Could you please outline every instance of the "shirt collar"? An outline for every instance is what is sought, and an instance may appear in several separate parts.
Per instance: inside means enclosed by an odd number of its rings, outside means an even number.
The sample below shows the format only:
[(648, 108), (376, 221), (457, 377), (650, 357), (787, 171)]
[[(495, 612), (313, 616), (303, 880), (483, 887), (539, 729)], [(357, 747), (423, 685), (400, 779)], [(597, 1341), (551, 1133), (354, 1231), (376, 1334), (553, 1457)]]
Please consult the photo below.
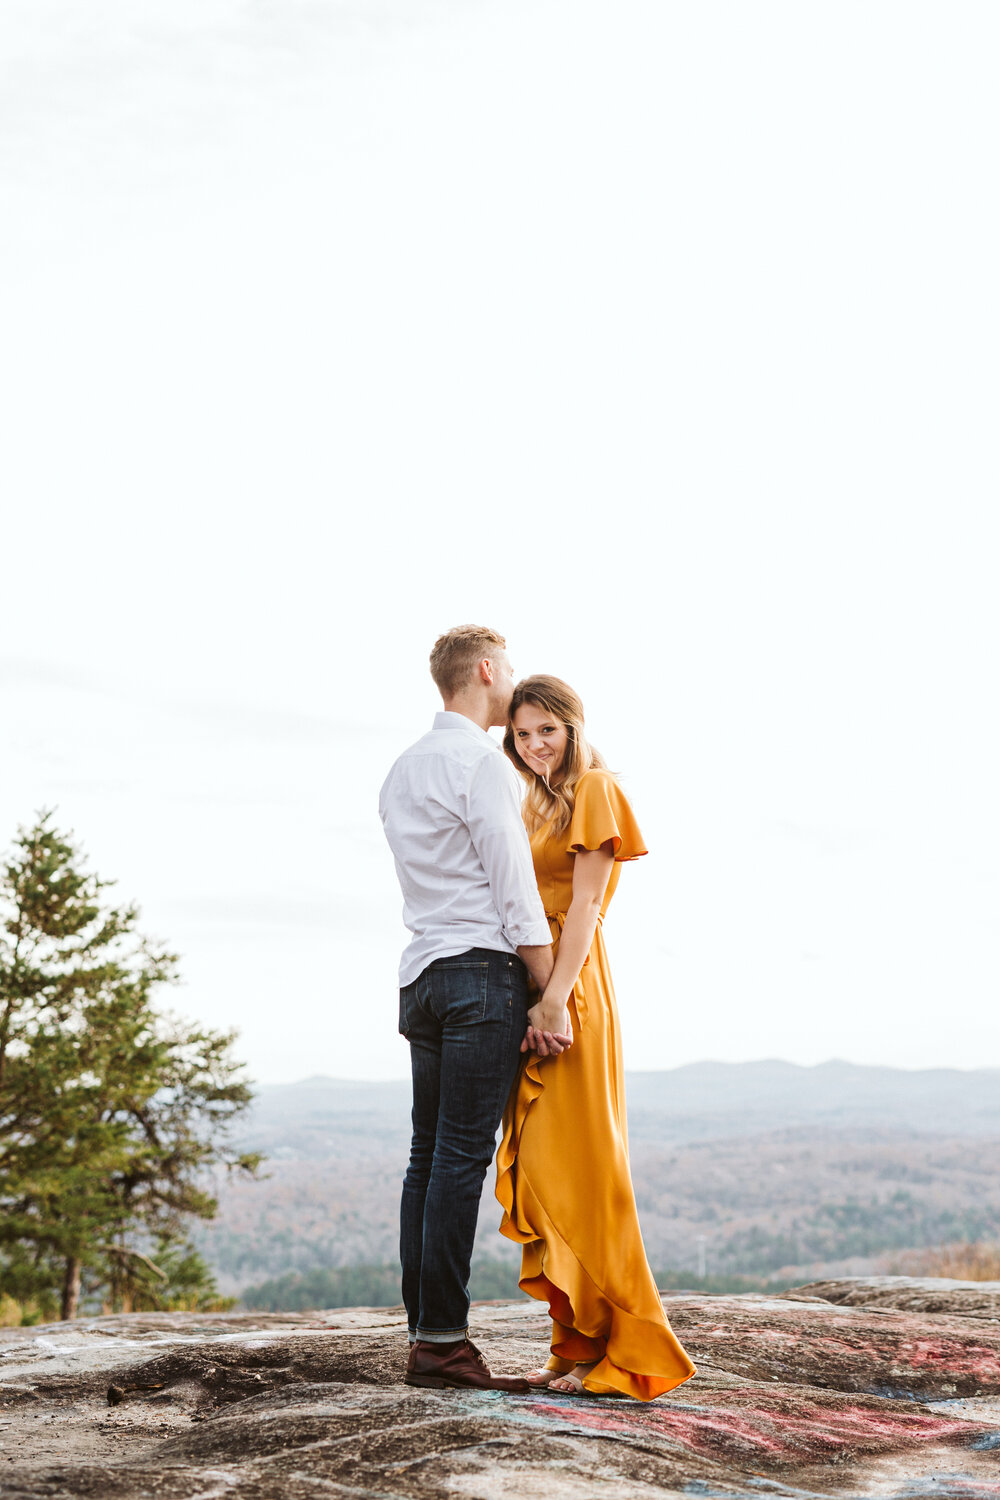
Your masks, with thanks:
[(436, 713), (433, 724), (433, 730), (455, 730), (468, 733), (481, 742), (485, 742), (495, 749), (500, 748), (497, 743), (490, 734), (463, 714), (452, 711), (443, 710)]

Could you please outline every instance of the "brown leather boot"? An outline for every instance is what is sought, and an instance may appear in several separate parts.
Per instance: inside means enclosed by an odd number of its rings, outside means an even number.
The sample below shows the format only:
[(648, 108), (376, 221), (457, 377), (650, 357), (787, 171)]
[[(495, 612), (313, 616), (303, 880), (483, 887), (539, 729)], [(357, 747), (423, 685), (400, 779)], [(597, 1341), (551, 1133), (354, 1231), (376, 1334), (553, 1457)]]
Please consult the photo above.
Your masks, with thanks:
[(418, 1340), (411, 1345), (405, 1378), (405, 1382), (412, 1385), (437, 1389), (452, 1387), (484, 1389), (521, 1393), (527, 1393), (532, 1389), (524, 1378), (492, 1376), (480, 1352), (467, 1338), (453, 1343), (426, 1342)]

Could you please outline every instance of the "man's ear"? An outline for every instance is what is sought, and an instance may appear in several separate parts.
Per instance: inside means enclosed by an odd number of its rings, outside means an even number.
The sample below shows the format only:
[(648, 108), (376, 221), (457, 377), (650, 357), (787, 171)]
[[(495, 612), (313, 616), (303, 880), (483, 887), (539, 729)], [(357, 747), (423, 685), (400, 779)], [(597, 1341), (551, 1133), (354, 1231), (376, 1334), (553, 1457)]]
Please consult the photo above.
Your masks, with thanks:
[(489, 685), (493, 685), (495, 675), (492, 661), (488, 659), (482, 659), (479, 664), (479, 674), (482, 681)]

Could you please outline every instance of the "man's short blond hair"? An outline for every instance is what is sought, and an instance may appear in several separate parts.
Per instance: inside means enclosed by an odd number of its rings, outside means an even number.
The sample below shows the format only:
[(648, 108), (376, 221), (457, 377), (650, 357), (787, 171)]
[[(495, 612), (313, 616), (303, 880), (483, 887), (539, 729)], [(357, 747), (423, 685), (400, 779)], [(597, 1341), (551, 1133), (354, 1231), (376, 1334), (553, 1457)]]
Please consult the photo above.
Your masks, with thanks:
[(506, 647), (505, 638), (495, 631), (477, 625), (463, 625), (449, 630), (438, 638), (430, 654), (431, 675), (443, 697), (452, 697), (468, 685), (477, 664), (484, 659), (490, 659)]

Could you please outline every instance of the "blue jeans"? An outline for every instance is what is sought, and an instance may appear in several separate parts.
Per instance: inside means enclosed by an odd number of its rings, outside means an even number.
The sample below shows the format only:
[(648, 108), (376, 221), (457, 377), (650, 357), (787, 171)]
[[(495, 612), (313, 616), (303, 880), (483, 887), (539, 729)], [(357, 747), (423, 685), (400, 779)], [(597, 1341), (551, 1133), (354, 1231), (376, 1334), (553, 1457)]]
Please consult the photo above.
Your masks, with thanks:
[(495, 950), (477, 948), (431, 963), (414, 982), (400, 990), (400, 1030), (410, 1044), (413, 1090), (411, 1155), (402, 1190), (400, 1250), (403, 1294), (411, 1336), (435, 1343), (464, 1339), (468, 1324), (470, 1266), (483, 1181), (494, 1154), (496, 1132), (517, 1070), (520, 1044), (526, 1030), (527, 978), (521, 959)]

